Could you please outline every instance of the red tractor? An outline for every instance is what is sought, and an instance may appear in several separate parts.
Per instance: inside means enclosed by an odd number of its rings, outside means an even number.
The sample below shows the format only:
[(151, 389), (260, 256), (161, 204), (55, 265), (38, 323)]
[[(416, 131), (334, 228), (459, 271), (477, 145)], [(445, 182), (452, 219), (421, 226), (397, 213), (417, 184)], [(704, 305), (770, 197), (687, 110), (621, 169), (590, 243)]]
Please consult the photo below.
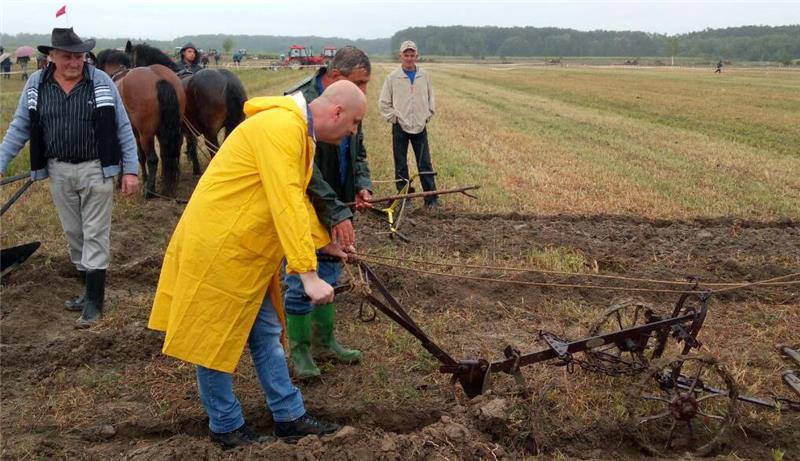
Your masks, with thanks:
[(322, 56), (324, 59), (324, 65), (328, 67), (330, 66), (332, 62), (337, 51), (337, 48), (333, 46), (325, 46), (323, 49)]
[(287, 54), (282, 63), (282, 65), (295, 69), (299, 69), (303, 66), (316, 66), (323, 65), (325, 61), (325, 56), (313, 56), (309, 50), (305, 46), (297, 45), (291, 45)]

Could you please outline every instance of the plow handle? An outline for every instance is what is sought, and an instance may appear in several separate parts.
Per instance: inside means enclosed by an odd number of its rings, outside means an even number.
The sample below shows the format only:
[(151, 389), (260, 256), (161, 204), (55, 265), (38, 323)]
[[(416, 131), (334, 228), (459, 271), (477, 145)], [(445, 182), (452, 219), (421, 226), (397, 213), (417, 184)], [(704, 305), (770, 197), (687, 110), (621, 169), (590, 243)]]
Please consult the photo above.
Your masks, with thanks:
[[(33, 181), (32, 179), (28, 179), (28, 181), (24, 183), (22, 187), (18, 190), (12, 196), (0, 209), (0, 216), (2, 216), (21, 196), (28, 188), (32, 185)], [(10, 180), (15, 178), (9, 178)]]

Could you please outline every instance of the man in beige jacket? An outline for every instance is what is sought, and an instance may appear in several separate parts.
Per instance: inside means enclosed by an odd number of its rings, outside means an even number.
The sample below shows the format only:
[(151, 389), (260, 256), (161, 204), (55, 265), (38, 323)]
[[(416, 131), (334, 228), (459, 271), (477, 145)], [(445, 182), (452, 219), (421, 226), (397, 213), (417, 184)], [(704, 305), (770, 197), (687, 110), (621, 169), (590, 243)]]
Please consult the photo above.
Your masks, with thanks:
[[(418, 52), (416, 44), (411, 40), (402, 42), (400, 49), (401, 68), (390, 73), (384, 83), (379, 101), (379, 107), (381, 114), (387, 122), (392, 123), (393, 151), (397, 189), (402, 190), (409, 178), (407, 160), (407, 153), (409, 140), (414, 151), (423, 191), (434, 191), (436, 188), (428, 143), (426, 125), (434, 114), (435, 108), (434, 92), (429, 74), (417, 66)], [(426, 208), (431, 209), (439, 208), (437, 196), (425, 197)]]

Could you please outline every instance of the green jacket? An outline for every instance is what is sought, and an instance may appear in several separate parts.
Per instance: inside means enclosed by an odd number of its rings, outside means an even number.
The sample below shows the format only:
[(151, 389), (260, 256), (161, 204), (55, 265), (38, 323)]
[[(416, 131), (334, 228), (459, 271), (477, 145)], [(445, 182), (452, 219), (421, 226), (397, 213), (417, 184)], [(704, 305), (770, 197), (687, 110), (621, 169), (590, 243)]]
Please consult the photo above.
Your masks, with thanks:
[[(367, 155), (363, 140), (364, 134), (360, 123), (356, 135), (350, 137), (350, 158), (348, 171), (344, 185), (339, 186), (339, 145), (318, 142), (314, 159), (314, 168), (307, 192), (320, 220), (329, 230), (335, 225), (345, 220), (353, 217), (352, 210), (344, 203), (354, 201), (356, 193), (364, 189), (372, 191), (372, 184), (367, 159)], [(285, 94), (290, 94), (301, 90), (308, 104), (320, 95), (317, 89), (316, 78), (326, 72), (326, 68), (322, 67), (319, 71), (301, 82)]]

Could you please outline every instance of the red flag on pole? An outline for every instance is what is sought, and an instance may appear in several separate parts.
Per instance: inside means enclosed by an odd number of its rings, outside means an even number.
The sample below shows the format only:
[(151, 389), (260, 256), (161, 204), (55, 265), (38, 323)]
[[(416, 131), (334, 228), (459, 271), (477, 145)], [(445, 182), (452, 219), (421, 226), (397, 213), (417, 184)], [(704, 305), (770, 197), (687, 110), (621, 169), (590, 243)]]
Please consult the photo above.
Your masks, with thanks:
[(63, 5), (56, 13), (56, 18), (60, 17), (62, 15), (66, 14), (66, 5)]

